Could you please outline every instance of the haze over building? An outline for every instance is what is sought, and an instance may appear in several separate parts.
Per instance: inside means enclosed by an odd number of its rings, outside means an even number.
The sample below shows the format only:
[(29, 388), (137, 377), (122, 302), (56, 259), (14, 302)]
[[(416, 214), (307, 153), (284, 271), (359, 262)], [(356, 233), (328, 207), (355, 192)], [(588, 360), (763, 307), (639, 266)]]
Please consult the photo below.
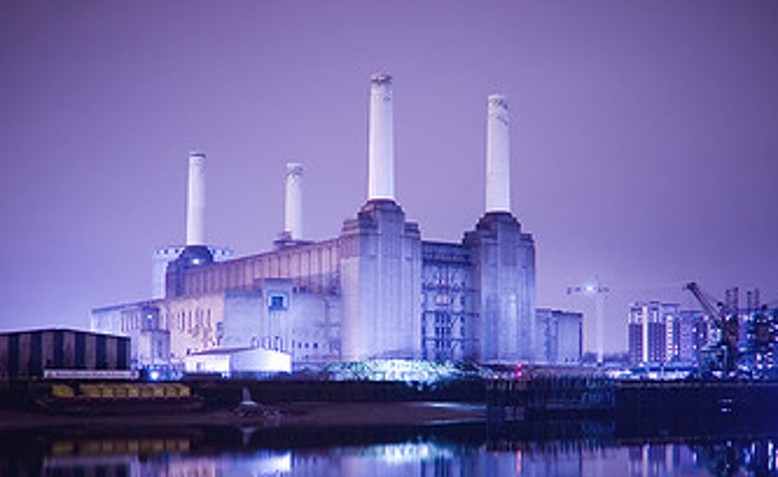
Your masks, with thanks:
[(587, 310), (585, 348), (595, 351), (594, 321), (589, 319), (590, 303), (564, 295), (565, 288), (599, 276), (614, 289), (606, 306), (605, 353), (626, 351), (626, 311), (631, 301), (656, 299), (692, 305), (680, 291), (640, 293), (625, 288), (696, 280), (715, 291), (737, 284), (761, 288), (766, 299), (778, 297), (775, 206), (777, 90), (778, 3), (770, 2), (669, 2), (663, 3), (557, 2), (477, 2), (387, 5), (361, 2), (246, 2), (230, 9), (216, 2), (113, 3), (103, 8), (56, 8), (35, 2), (3, 2), (0, 36), (9, 53), (3, 56), (0, 95), (4, 119), (0, 137), (6, 168), (1, 187), (4, 250), (13, 251), (5, 262), (3, 329), (82, 325), (91, 305), (139, 300), (147, 296), (147, 256), (157, 245), (184, 244), (185, 160), (193, 145), (208, 153), (207, 240), (243, 255), (266, 249), (280, 231), (281, 181), (284, 161), (305, 162), (306, 236), (319, 239), (337, 236), (343, 218), (354, 215), (366, 186), (363, 180), (341, 181), (343, 174), (366, 178), (367, 100), (361, 79), (377, 68), (388, 68), (396, 77), (397, 197), (409, 216), (420, 223), (423, 237), (456, 241), (481, 213), (484, 136), (480, 128), (484, 98), (494, 90), (510, 95), (513, 211), (538, 242), (538, 304)]

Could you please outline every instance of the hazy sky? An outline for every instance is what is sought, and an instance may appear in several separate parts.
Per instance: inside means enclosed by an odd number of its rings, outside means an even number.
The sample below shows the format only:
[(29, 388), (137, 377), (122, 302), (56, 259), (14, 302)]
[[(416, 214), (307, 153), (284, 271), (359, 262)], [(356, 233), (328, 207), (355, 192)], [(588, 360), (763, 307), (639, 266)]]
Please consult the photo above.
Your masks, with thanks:
[[(419, 222), (423, 238), (458, 241), (483, 212), (486, 96), (497, 91), (510, 97), (514, 213), (536, 240), (539, 305), (591, 311), (590, 299), (565, 296), (567, 286), (587, 283), (597, 274), (612, 291), (606, 302), (608, 350), (626, 349), (626, 307), (631, 300), (662, 299), (695, 304), (680, 288), (685, 281), (696, 280), (711, 294), (722, 296), (726, 286), (759, 287), (766, 302), (778, 296), (778, 1), (508, 1), (504, 2), (332, 1), (0, 1), (0, 247), (2, 255), (0, 330), (57, 325), (87, 327), (89, 308), (149, 297), (152, 248), (184, 241), (187, 153), (195, 148), (207, 153), (207, 235), (209, 242), (234, 248), (238, 256), (268, 250), (282, 227), (284, 162), (304, 163), (305, 232), (311, 240), (337, 236), (343, 220), (353, 216), (366, 199), (369, 75), (381, 71), (394, 75), (397, 196), (409, 219)], [(586, 323), (586, 348), (594, 344)]]

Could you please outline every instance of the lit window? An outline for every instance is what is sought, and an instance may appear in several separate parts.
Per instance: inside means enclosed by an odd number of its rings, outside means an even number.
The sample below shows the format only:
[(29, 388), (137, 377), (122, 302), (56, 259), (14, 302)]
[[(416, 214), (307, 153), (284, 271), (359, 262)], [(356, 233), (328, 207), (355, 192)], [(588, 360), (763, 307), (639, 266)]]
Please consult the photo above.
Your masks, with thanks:
[(284, 310), (288, 309), (288, 304), (287, 295), (279, 293), (274, 293), (269, 295), (268, 300), (268, 307), (271, 311)]

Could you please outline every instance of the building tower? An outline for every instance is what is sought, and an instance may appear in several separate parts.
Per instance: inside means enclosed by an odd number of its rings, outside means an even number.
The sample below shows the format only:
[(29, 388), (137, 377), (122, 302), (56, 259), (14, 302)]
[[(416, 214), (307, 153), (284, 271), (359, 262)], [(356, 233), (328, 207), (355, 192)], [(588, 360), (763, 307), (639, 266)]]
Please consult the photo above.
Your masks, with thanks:
[(289, 234), (290, 240), (301, 240), (303, 235), (302, 183), (303, 169), (301, 164), (291, 162), (286, 164), (285, 193), (285, 213), (284, 232)]
[(191, 152), (189, 156), (188, 193), (187, 197), (186, 246), (200, 246), (205, 244), (205, 154), (198, 152)]
[(505, 96), (494, 94), (488, 97), (487, 128), (486, 181), (486, 212), (511, 212), (510, 201), (510, 149), (508, 103)]
[(381, 199), (394, 200), (394, 146), (393, 123), (393, 100), (392, 77), (385, 74), (376, 74), (371, 78), (369, 132), (369, 149), (368, 153), (369, 163), (368, 200)]
[(303, 168), (302, 164), (292, 162), (288, 162), (286, 165), (284, 188), (284, 227), (282, 232), (274, 243), (277, 248), (299, 245), (303, 243), (308, 243), (302, 240), (303, 234), (303, 191), (302, 186)]
[(630, 364), (634, 365), (638, 365), (645, 362), (648, 358), (644, 354), (644, 331), (643, 327), (644, 319), (644, 305), (641, 303), (634, 303), (630, 305), (628, 316), (628, 351)]
[(395, 202), (393, 142), (392, 79), (390, 75), (378, 74), (371, 78), (369, 138), (369, 176), (367, 201), (359, 211), (357, 218), (344, 222), (339, 242), (342, 300), (341, 351), (343, 360), (359, 360), (371, 358), (415, 358), (421, 355), (420, 305), (421, 287), (421, 240), (418, 224), (406, 221), (402, 208)]
[(479, 362), (500, 362), (533, 361), (535, 357), (535, 257), (534, 240), (530, 234), (522, 233), (520, 224), (510, 211), (510, 159), (508, 101), (505, 96), (493, 94), (488, 97), (486, 175), (486, 213), (479, 221), (474, 231), (466, 232), (463, 243), (472, 250), (471, 256), (475, 288), (479, 291), (478, 318), (468, 324), (469, 332), (476, 338), (466, 356)]
[(183, 294), (183, 281), (180, 275), (186, 269), (212, 263), (213, 255), (205, 243), (205, 154), (200, 152), (190, 152), (189, 160), (187, 207), (186, 245), (176, 260), (169, 263), (166, 272), (166, 297), (179, 296)]

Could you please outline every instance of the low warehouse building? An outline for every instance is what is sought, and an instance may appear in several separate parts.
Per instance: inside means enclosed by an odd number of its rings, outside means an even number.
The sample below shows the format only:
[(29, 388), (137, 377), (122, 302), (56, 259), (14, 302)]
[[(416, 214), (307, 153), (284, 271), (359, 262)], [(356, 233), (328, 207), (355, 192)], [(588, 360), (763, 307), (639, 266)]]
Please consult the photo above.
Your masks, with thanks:
[(99, 333), (65, 329), (43, 329), (0, 333), (0, 382), (44, 376), (44, 370), (67, 370), (124, 371), (130, 369), (130, 338)]

